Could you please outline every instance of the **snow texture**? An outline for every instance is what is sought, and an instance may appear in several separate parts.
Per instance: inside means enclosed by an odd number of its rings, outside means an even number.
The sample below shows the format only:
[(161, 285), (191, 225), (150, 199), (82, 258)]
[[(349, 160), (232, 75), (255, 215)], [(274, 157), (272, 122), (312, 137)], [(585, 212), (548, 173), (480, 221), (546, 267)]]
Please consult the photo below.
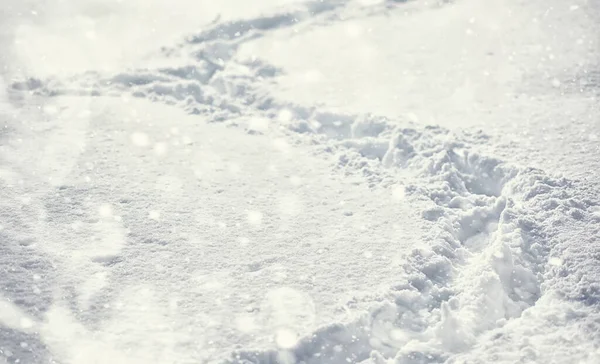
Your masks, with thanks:
[(418, 1), (265, 1), (258, 5), (229, 0), (219, 5), (210, 2), (62, 1), (47, 5), (35, 2), (11, 2), (1, 24), (0, 134), (0, 363), (82, 363), (362, 364), (600, 363), (600, 210), (598, 168), (598, 5), (592, 1)]

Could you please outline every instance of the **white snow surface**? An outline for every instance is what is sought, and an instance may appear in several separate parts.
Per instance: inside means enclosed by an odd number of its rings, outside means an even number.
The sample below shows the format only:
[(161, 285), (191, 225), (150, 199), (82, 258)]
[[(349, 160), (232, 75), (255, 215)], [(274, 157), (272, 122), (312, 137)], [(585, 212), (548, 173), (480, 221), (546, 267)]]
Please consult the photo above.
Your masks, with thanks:
[(358, 364), (600, 363), (600, 180), (598, 176), (600, 131), (598, 49), (600, 3), (594, 0), (473, 0), (435, 1), (350, 0), (190, 1), (12, 0), (0, 15), (0, 363), (107, 364), (111, 363)]

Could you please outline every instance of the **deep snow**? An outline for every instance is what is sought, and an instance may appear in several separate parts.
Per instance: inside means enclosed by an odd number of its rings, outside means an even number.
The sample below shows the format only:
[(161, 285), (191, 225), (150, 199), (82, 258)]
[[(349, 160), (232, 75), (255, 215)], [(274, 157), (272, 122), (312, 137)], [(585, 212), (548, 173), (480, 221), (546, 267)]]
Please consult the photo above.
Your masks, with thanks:
[(599, 252), (598, 147), (596, 2), (507, 1), (273, 1), (250, 5), (246, 2), (58, 2), (49, 5), (15, 2), (2, 17), (3, 72), (0, 81), (0, 247), (0, 359), (10, 363), (521, 363), (595, 363), (599, 361), (600, 281)]

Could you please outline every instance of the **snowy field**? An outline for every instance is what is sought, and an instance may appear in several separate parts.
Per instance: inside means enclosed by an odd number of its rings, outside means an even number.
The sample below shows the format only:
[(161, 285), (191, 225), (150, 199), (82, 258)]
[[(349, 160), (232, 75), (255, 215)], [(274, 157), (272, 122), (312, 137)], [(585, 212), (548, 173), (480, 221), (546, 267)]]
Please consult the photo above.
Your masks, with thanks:
[(600, 364), (600, 0), (3, 0), (0, 11), (0, 363), (71, 364), (435, 364), (533, 363)]

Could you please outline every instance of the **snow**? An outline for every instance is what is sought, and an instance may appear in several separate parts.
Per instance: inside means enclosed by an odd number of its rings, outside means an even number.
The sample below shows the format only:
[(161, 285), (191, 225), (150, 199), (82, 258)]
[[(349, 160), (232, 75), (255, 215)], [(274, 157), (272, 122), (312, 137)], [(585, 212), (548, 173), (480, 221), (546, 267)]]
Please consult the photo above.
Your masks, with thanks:
[(600, 359), (600, 269), (598, 265), (600, 212), (597, 145), (597, 3), (581, 1), (382, 1), (165, 2), (55, 1), (50, 3), (13, 1), (1, 18), (0, 143), (0, 363), (316, 363), (411, 364), (436, 363), (597, 363)]

